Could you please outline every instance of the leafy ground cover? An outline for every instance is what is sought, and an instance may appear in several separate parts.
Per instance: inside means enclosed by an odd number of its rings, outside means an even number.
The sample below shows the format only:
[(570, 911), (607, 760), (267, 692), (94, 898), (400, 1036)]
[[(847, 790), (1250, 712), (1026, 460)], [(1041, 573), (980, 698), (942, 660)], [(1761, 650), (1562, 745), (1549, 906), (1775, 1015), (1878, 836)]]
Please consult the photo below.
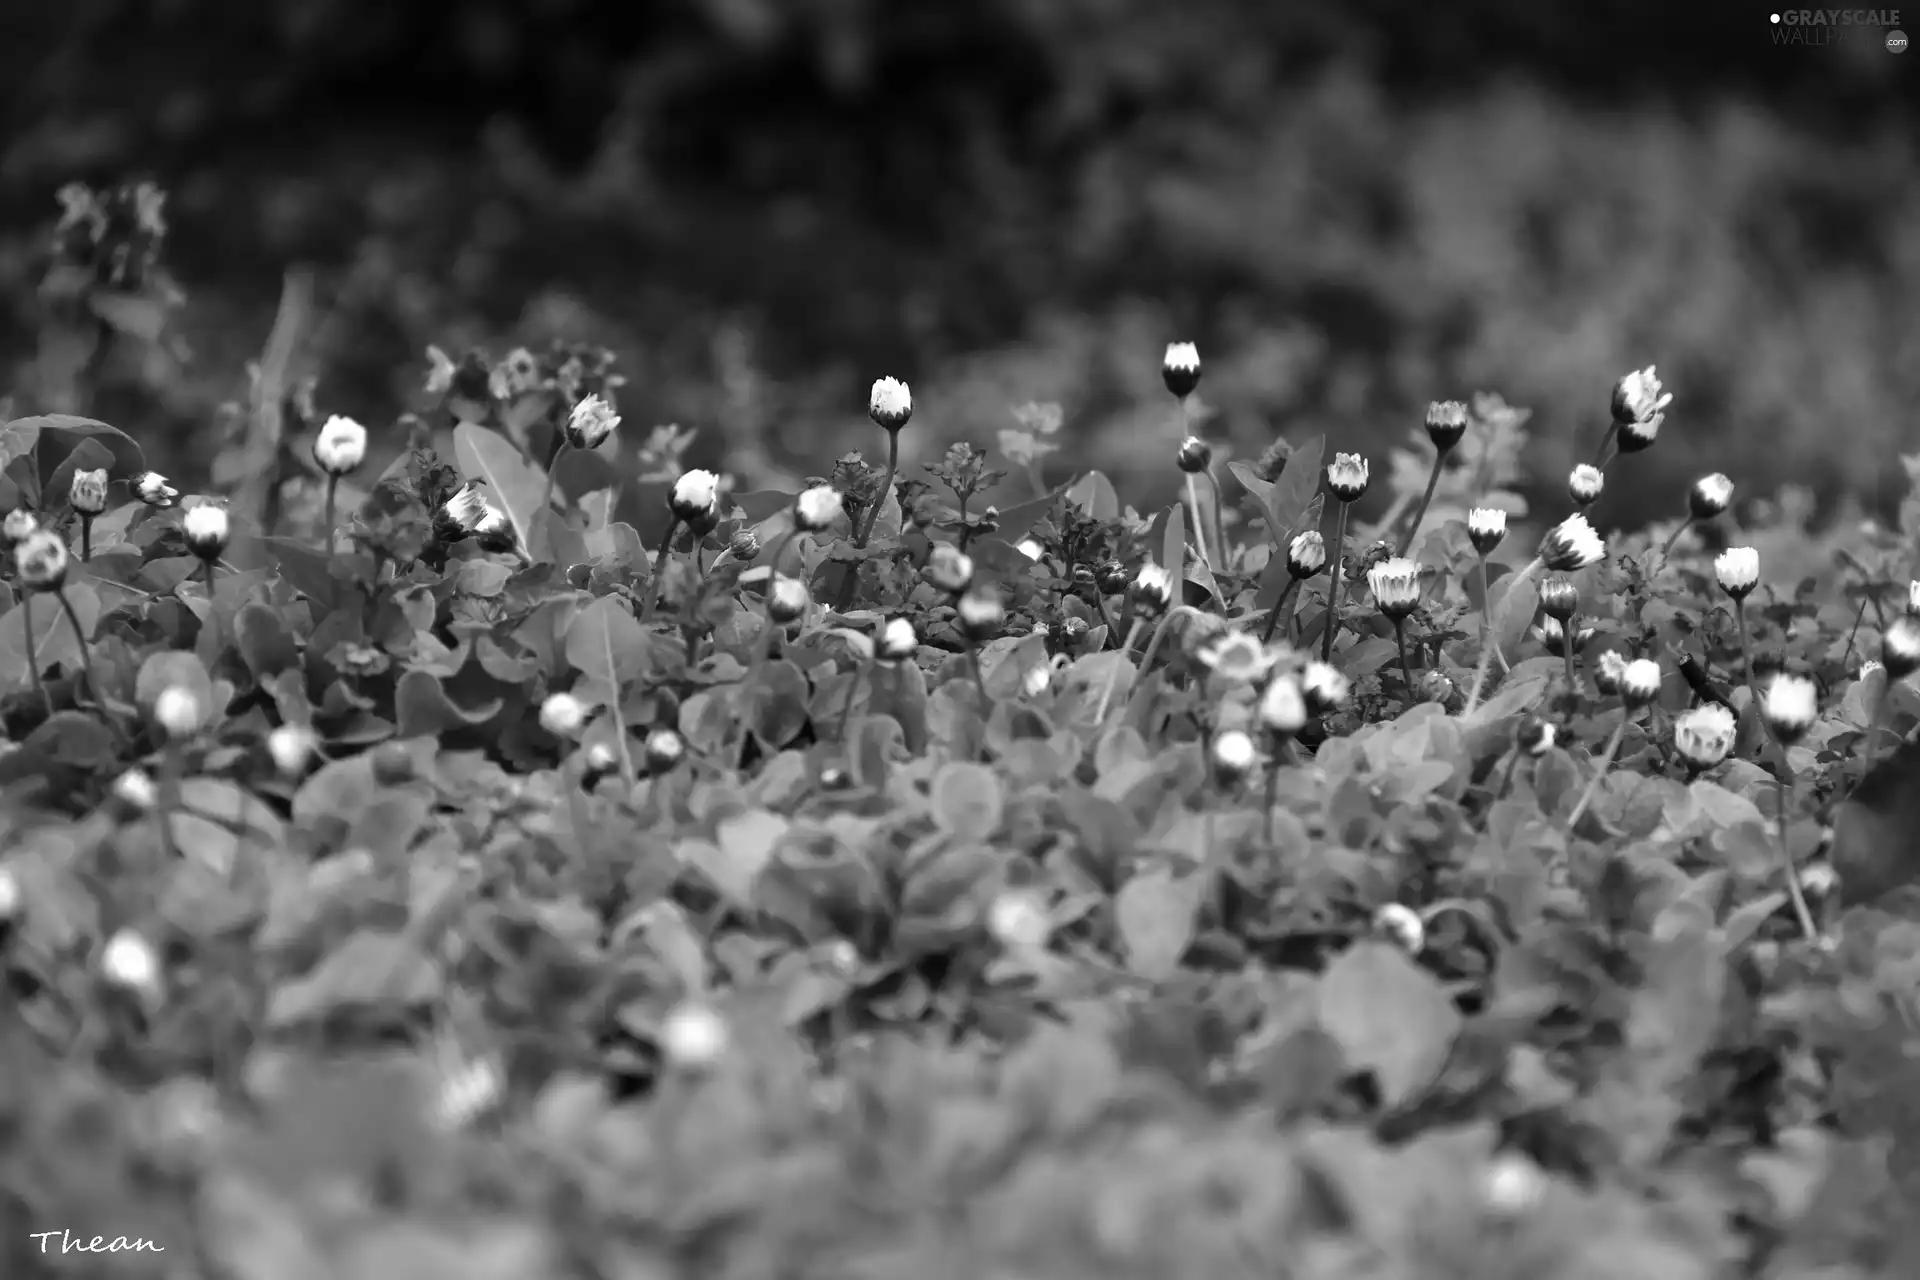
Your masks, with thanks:
[[(688, 434), (621, 421), (619, 364), (600, 348), (428, 355), (423, 405), (379, 431), (329, 412), (269, 348), (219, 459), (220, 494), (180, 493), (114, 425), (75, 413), (17, 417), (0, 429), (10, 509), (0, 657), (6, 731), (0, 1182), (8, 1275), (295, 1276), (1896, 1276), (1919, 1262), (1918, 916), (1900, 857), (1867, 820), (1919, 714), (1918, 493), (1898, 522), (1814, 539), (1791, 504), (1743, 503), (1718, 472), (1673, 495), (1671, 519), (1633, 532), (1606, 524), (1606, 491), (1686, 428), (1686, 402), (1646, 367), (1619, 379), (1596, 450), (1549, 511), (1515, 492), (1529, 415), (1492, 394), (1437, 403), (1384, 458), (1317, 437), (1221, 468), (1195, 427), (1202, 353), (1174, 342), (1164, 358), (1164, 450), (1184, 499), (1140, 512), (1097, 470), (1050, 487), (1035, 464), (1061, 426), (1057, 406), (1019, 405), (996, 455), (953, 442), (935, 466), (898, 466), (900, 437), (919, 428), (906, 384), (874, 383), (875, 460), (844, 455), (796, 491), (745, 491), (681, 460)], [(167, 301), (151, 197), (76, 192), (49, 290), (82, 394), (91, 342), (137, 339)], [(648, 546), (624, 511), (664, 505), (668, 532)], [(1033, 496), (989, 506), (1011, 473)]]

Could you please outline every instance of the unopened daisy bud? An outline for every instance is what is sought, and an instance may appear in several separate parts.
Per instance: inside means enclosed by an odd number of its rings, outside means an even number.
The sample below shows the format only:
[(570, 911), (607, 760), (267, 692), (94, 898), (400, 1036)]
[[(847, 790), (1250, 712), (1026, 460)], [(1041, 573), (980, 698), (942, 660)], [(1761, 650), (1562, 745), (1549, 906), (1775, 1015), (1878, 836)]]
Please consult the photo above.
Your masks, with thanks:
[(1732, 547), (1721, 553), (1715, 560), (1716, 578), (1723, 591), (1736, 601), (1744, 600), (1758, 585), (1759, 567), (1757, 551), (1751, 547)]
[(1368, 570), (1367, 579), (1377, 607), (1388, 617), (1397, 621), (1409, 616), (1417, 606), (1420, 598), (1419, 565), (1410, 559), (1392, 557), (1376, 564)]
[(799, 619), (805, 614), (810, 602), (810, 595), (805, 583), (797, 578), (782, 574), (774, 577), (769, 587), (768, 608), (771, 617), (776, 624), (785, 626)]
[(1539, 555), (1546, 568), (1557, 573), (1571, 573), (1598, 563), (1606, 557), (1605, 543), (1582, 514), (1574, 514), (1549, 530), (1541, 543)]
[(1144, 617), (1157, 617), (1169, 607), (1172, 597), (1172, 577), (1168, 570), (1149, 560), (1142, 565), (1133, 582), (1132, 592), (1135, 609)]
[(107, 469), (77, 469), (73, 474), (70, 485), (69, 500), (74, 510), (82, 516), (97, 516), (105, 510), (107, 503)]
[(1365, 457), (1357, 453), (1336, 453), (1332, 462), (1327, 466), (1326, 473), (1329, 487), (1339, 500), (1350, 503), (1358, 500), (1367, 490), (1369, 483), (1369, 463)]
[(24, 905), (24, 894), (17, 877), (10, 867), (0, 866), (0, 937), (22, 916)]
[(1211, 764), (1216, 774), (1225, 785), (1232, 786), (1242, 780), (1253, 770), (1258, 760), (1257, 749), (1250, 735), (1239, 729), (1228, 729), (1217, 734), (1212, 741), (1210, 749)]
[(1022, 676), (1022, 693), (1029, 698), (1036, 698), (1048, 691), (1052, 683), (1052, 667), (1043, 663), (1028, 668)]
[(1909, 614), (1920, 615), (1920, 579), (1910, 580), (1908, 591), (1906, 610)]
[(719, 477), (710, 471), (693, 469), (679, 476), (674, 485), (669, 500), (669, 508), (673, 517), (701, 537), (712, 529), (719, 517), (718, 500)]
[(1488, 555), (1501, 544), (1507, 532), (1507, 513), (1504, 509), (1482, 507), (1469, 510), (1467, 522), (1469, 541), (1479, 555), (1483, 557)]
[(1725, 512), (1731, 504), (1735, 486), (1724, 473), (1712, 473), (1697, 480), (1691, 488), (1688, 497), (1689, 510), (1694, 519), (1709, 520)]
[[(1258, 717), (1263, 728), (1279, 737), (1291, 737), (1304, 728), (1309, 718), (1309, 705), (1301, 681), (1292, 675), (1284, 674), (1274, 677), (1267, 685), (1258, 704)], [(1322, 696), (1331, 691), (1324, 683), (1319, 687)]]
[(619, 761), (618, 753), (611, 744), (603, 741), (590, 744), (583, 754), (583, 771), (582, 784), (589, 792), (596, 786), (599, 780), (609, 775), (618, 767)]
[(1213, 453), (1210, 445), (1198, 437), (1189, 436), (1182, 442), (1177, 455), (1177, 464), (1180, 470), (1189, 474), (1197, 474), (1206, 472), (1211, 464)]
[(1618, 650), (1610, 649), (1600, 654), (1594, 666), (1594, 678), (1597, 690), (1605, 696), (1619, 693), (1628, 663)]
[(493, 1109), (500, 1102), (502, 1083), (499, 1066), (485, 1058), (463, 1063), (445, 1072), (438, 1084), (433, 1101), (433, 1120), (444, 1131), (459, 1130), (472, 1124)]
[(116, 779), (113, 788), (113, 796), (129, 808), (139, 812), (149, 812), (158, 802), (158, 788), (152, 777), (140, 768), (130, 768), (121, 773)]
[(1291, 577), (1301, 580), (1313, 577), (1326, 567), (1327, 553), (1324, 536), (1317, 530), (1309, 530), (1296, 535), (1289, 543), (1287, 551), (1287, 568)]
[(1520, 722), (1515, 731), (1515, 745), (1528, 756), (1539, 757), (1544, 755), (1554, 747), (1557, 735), (1556, 727), (1553, 723), (1536, 716), (1528, 716)]
[(1132, 579), (1123, 562), (1117, 559), (1108, 559), (1097, 567), (1094, 574), (1095, 585), (1104, 597), (1124, 593)]
[(1419, 914), (1403, 904), (1389, 903), (1382, 906), (1374, 913), (1373, 926), (1376, 932), (1392, 941), (1410, 955), (1418, 955), (1425, 947), (1425, 926)]
[(1044, 554), (1044, 549), (1038, 541), (1031, 538), (1025, 538), (1016, 543), (1015, 549), (1031, 561), (1039, 561)]
[(189, 738), (203, 727), (206, 719), (206, 709), (197, 693), (182, 685), (172, 685), (162, 690), (154, 700), (153, 715), (155, 722), (171, 739)]
[(1675, 747), (1685, 762), (1696, 771), (1711, 768), (1725, 759), (1734, 744), (1736, 721), (1733, 713), (1719, 703), (1705, 703), (1675, 718), (1673, 730)]
[(25, 540), (37, 531), (39, 527), (38, 521), (34, 514), (24, 508), (16, 508), (8, 513), (0, 522), (0, 542), (10, 549)]
[(122, 928), (109, 939), (102, 951), (99, 964), (102, 976), (113, 985), (132, 992), (148, 994), (158, 990), (160, 971), (159, 958), (152, 945), (137, 931)]
[(728, 551), (735, 561), (742, 563), (749, 563), (756, 559), (762, 549), (759, 538), (752, 528), (742, 527), (729, 540)]
[(619, 425), (621, 418), (609, 402), (597, 393), (587, 395), (572, 407), (563, 430), (566, 442), (575, 449), (589, 451), (596, 449), (608, 439)]
[(1798, 869), (1798, 877), (1803, 893), (1810, 898), (1818, 900), (1828, 897), (1838, 888), (1839, 878), (1833, 867), (1827, 862), (1812, 862)]
[(343, 476), (357, 469), (364, 462), (368, 441), (368, 434), (365, 427), (354, 419), (341, 415), (333, 415), (325, 422), (316, 438), (313, 451), (315, 461), (322, 471), (331, 476)]
[(962, 633), (971, 644), (979, 645), (997, 636), (1003, 627), (1005, 617), (1004, 608), (996, 593), (975, 591), (962, 596), (956, 606), (956, 614)]
[(874, 657), (877, 661), (887, 664), (899, 663), (911, 658), (917, 653), (919, 643), (917, 634), (911, 620), (904, 617), (894, 617), (887, 622), (876, 640)]
[(1308, 711), (1315, 716), (1323, 716), (1344, 705), (1349, 695), (1350, 683), (1343, 673), (1329, 663), (1314, 660), (1307, 663), (1300, 674), (1299, 683)]
[(56, 591), (63, 585), (69, 563), (69, 554), (64, 540), (53, 532), (41, 531), (32, 533), (13, 548), (16, 573), (21, 584), (31, 591)]
[(1568, 625), (1557, 618), (1549, 616), (1542, 619), (1536, 633), (1544, 647), (1554, 656), (1564, 657), (1569, 648), (1575, 656), (1582, 654), (1595, 635), (1595, 629), (1590, 626), (1578, 626), (1569, 630)]
[(938, 590), (957, 596), (971, 585), (975, 570), (974, 560), (951, 543), (936, 543), (930, 551), (928, 563), (924, 571), (927, 581)]
[(912, 399), (908, 385), (892, 377), (883, 377), (873, 383), (870, 390), (869, 413), (874, 422), (889, 433), (897, 432), (905, 426), (912, 414)]
[(1910, 614), (1901, 614), (1889, 625), (1882, 639), (1882, 660), (1892, 681), (1902, 680), (1920, 668), (1920, 617)]
[(796, 527), (803, 532), (818, 533), (826, 531), (840, 515), (843, 509), (842, 495), (830, 486), (818, 485), (801, 492), (795, 500), (794, 513)]
[(144, 471), (131, 479), (130, 488), (135, 497), (144, 504), (159, 508), (171, 507), (179, 496), (178, 490), (169, 484), (165, 476), (153, 471)]
[(1510, 1219), (1531, 1213), (1544, 1198), (1547, 1187), (1546, 1175), (1530, 1158), (1514, 1152), (1504, 1152), (1495, 1156), (1486, 1169), (1483, 1181), (1483, 1200), (1488, 1212), (1497, 1218)]
[(482, 493), (473, 483), (466, 483), (442, 504), (437, 514), (439, 524), (447, 535), (456, 538), (471, 536), (491, 509)]
[(1465, 433), (1469, 420), (1467, 406), (1458, 400), (1432, 401), (1426, 411), (1425, 425), (1426, 431), (1439, 453), (1447, 454), (1459, 444)]
[(1786, 747), (1795, 744), (1810, 730), (1818, 715), (1818, 690), (1812, 679), (1784, 672), (1773, 675), (1766, 689), (1762, 704), (1763, 719), (1776, 738)]
[(1162, 370), (1163, 381), (1169, 392), (1178, 398), (1184, 399), (1191, 395), (1200, 382), (1202, 366), (1197, 347), (1193, 342), (1177, 342), (1168, 344), (1163, 357)]
[(1638, 707), (1653, 702), (1659, 695), (1663, 679), (1659, 665), (1651, 659), (1637, 659), (1626, 664), (1619, 681), (1619, 694), (1628, 707)]
[(222, 506), (203, 504), (187, 510), (183, 519), (183, 527), (188, 550), (205, 561), (217, 560), (225, 551), (230, 537), (230, 524), (227, 512)]
[(269, 733), (266, 742), (268, 753), (278, 771), (286, 778), (296, 778), (303, 774), (316, 749), (317, 741), (314, 731), (306, 725), (286, 724), (277, 727)]
[(1578, 590), (1570, 579), (1563, 577), (1553, 577), (1542, 582), (1538, 591), (1540, 605), (1544, 613), (1549, 617), (1565, 623), (1577, 613), (1579, 606)]
[(1604, 489), (1605, 478), (1603, 472), (1589, 464), (1580, 464), (1571, 470), (1568, 480), (1568, 495), (1577, 507), (1585, 508), (1598, 501)]
[(660, 1031), (660, 1048), (672, 1067), (685, 1071), (703, 1070), (717, 1063), (728, 1048), (730, 1036), (726, 1022), (718, 1013), (704, 1003), (689, 1000), (675, 1007), (664, 1019)]
[(1033, 952), (1045, 946), (1052, 929), (1052, 925), (1045, 907), (1033, 892), (1014, 890), (998, 894), (989, 908), (987, 921), (988, 931), (1000, 945), (1010, 951)]
[(1416, 681), (1416, 697), (1418, 701), (1438, 703), (1451, 714), (1458, 711), (1464, 702), (1464, 696), (1451, 676), (1439, 669), (1427, 669)]
[(686, 747), (682, 736), (672, 729), (662, 727), (651, 730), (644, 741), (644, 759), (650, 773), (663, 774), (677, 767), (685, 757)]
[(1611, 407), (1612, 417), (1618, 428), (1618, 447), (1622, 454), (1637, 452), (1650, 446), (1655, 440), (1664, 419), (1664, 410), (1672, 401), (1672, 395), (1663, 391), (1662, 384), (1655, 375), (1655, 367), (1651, 365), (1642, 370), (1632, 371), (1620, 379), (1613, 392)]
[(582, 730), (586, 721), (586, 709), (579, 699), (570, 693), (557, 692), (547, 697), (542, 704), (539, 716), (539, 723), (546, 732), (558, 738), (572, 738)]

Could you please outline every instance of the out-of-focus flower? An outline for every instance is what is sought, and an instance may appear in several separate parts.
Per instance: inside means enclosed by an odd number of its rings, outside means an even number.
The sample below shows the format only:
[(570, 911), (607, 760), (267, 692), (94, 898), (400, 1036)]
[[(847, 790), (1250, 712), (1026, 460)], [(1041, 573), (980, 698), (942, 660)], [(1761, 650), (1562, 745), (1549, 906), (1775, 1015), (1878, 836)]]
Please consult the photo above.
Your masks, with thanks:
[(685, 757), (686, 747), (681, 735), (669, 728), (659, 727), (649, 732), (644, 744), (644, 757), (650, 773), (663, 774), (675, 768)]
[(1736, 721), (1731, 711), (1718, 703), (1704, 703), (1674, 719), (1674, 744), (1685, 761), (1696, 770), (1711, 768), (1725, 759), (1734, 744)]
[(917, 634), (910, 619), (903, 617), (894, 617), (888, 621), (882, 630), (875, 647), (875, 659), (882, 663), (893, 664), (912, 658), (917, 652), (919, 643)]
[(810, 594), (804, 582), (788, 575), (778, 574), (771, 580), (768, 590), (768, 606), (770, 615), (775, 623), (784, 626), (800, 618), (805, 612), (810, 602)]
[(1818, 715), (1818, 690), (1813, 681), (1803, 676), (1783, 672), (1775, 675), (1769, 683), (1762, 702), (1762, 715), (1770, 730), (1783, 745), (1790, 746), (1798, 742), (1810, 730)]
[[(1257, 712), (1260, 723), (1268, 731), (1280, 737), (1291, 737), (1304, 728), (1309, 717), (1308, 698), (1299, 679), (1289, 674), (1280, 674), (1270, 680), (1261, 697)], [(1329, 691), (1324, 684), (1320, 686), (1322, 695)]]
[(52, 532), (38, 531), (31, 533), (14, 547), (15, 572), (23, 586), (32, 591), (56, 591), (63, 585), (69, 563), (69, 554), (64, 540)]
[(1390, 939), (1410, 955), (1418, 955), (1425, 948), (1425, 926), (1419, 914), (1403, 904), (1387, 903), (1380, 907), (1374, 914), (1374, 927), (1377, 932)]
[(1223, 783), (1233, 785), (1246, 777), (1258, 762), (1258, 750), (1249, 734), (1240, 729), (1226, 729), (1213, 737), (1210, 752), (1212, 766)]
[(296, 778), (303, 774), (317, 747), (317, 736), (309, 726), (297, 724), (287, 724), (276, 727), (269, 733), (266, 742), (268, 753), (280, 773), (289, 779)]
[(1251, 683), (1260, 680), (1274, 665), (1278, 657), (1270, 648), (1248, 633), (1237, 630), (1229, 630), (1212, 640), (1197, 652), (1196, 658), (1213, 673), (1225, 679)]
[(558, 738), (572, 738), (582, 730), (586, 721), (586, 709), (579, 699), (570, 693), (557, 692), (548, 696), (542, 704), (539, 719), (542, 729)]
[(153, 471), (145, 471), (134, 477), (130, 483), (131, 492), (144, 504), (158, 508), (167, 508), (173, 506), (180, 492), (170, 484), (164, 475)]
[(812, 533), (824, 532), (843, 511), (843, 501), (839, 492), (830, 486), (818, 485), (804, 491), (795, 499), (795, 525), (802, 531)]
[(1350, 692), (1350, 682), (1340, 670), (1327, 662), (1312, 660), (1305, 665), (1298, 680), (1309, 711), (1314, 715), (1323, 716), (1345, 704)]
[(975, 568), (973, 559), (951, 543), (935, 543), (930, 551), (928, 563), (924, 572), (928, 582), (938, 590), (956, 596), (965, 591), (972, 584)]
[(1902, 680), (1920, 668), (1920, 617), (1910, 614), (1900, 614), (1888, 627), (1882, 639), (1882, 660), (1892, 680)]
[(202, 504), (188, 509), (183, 516), (183, 527), (188, 550), (203, 560), (217, 560), (224, 552), (229, 542), (230, 526), (228, 514), (224, 508), (216, 505)]
[(1172, 594), (1172, 578), (1169, 570), (1151, 561), (1146, 561), (1135, 576), (1132, 590), (1134, 606), (1143, 616), (1152, 617), (1163, 613), (1170, 606)]
[(313, 451), (315, 460), (321, 470), (331, 476), (344, 476), (359, 467), (365, 459), (368, 442), (368, 434), (364, 426), (352, 418), (334, 414), (325, 422), (316, 438)]
[(1690, 490), (1688, 498), (1689, 509), (1694, 518), (1701, 520), (1711, 519), (1725, 512), (1731, 504), (1735, 486), (1724, 473), (1712, 473), (1697, 480)]

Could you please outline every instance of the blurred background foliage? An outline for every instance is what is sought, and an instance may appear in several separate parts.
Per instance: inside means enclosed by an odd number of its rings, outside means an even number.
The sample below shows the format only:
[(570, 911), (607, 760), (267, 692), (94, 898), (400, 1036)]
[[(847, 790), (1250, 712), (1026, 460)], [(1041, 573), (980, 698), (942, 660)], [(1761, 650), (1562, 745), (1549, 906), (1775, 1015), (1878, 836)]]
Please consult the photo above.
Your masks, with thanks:
[(1206, 433), (1234, 457), (1319, 431), (1383, 460), (1435, 399), (1492, 389), (1531, 409), (1536, 500), (1557, 511), (1565, 468), (1592, 453), (1616, 376), (1652, 361), (1677, 399), (1658, 447), (1616, 467), (1602, 520), (1629, 524), (1676, 510), (1694, 474), (1723, 468), (1751, 495), (1804, 483), (1827, 511), (1892, 507), (1905, 483), (1893, 452), (1919, 444), (1920, 328), (1911, 318), (1920, 287), (1920, 64), (1874, 45), (1776, 48), (1762, 7), (1512, 1), (1442, 6), (1379, 0), (1317, 6), (1278, 0), (451, 0), (71, 0), (7, 7), (0, 82), (9, 127), (0, 156), (0, 328), (18, 410), (34, 404), (35, 284), (64, 181), (154, 177), (169, 190), (171, 268), (186, 292), (177, 348), (124, 354), (98, 411), (150, 442), (162, 467), (195, 480), (217, 412), (265, 341), (285, 269), (315, 269), (322, 317), (303, 351), (327, 410), (382, 424), (419, 398), (424, 349), (588, 339), (618, 351), (629, 422), (699, 427), (695, 460), (726, 459), (748, 488), (815, 471), (848, 446), (878, 452), (862, 413), (868, 379), (887, 372), (910, 380), (921, 408), (903, 444), (925, 461), (959, 437), (990, 445), (1021, 403), (1057, 400), (1067, 413), (1056, 470), (1099, 464), (1138, 502), (1172, 496), (1172, 409), (1156, 373), (1165, 341), (1192, 337), (1206, 356)]

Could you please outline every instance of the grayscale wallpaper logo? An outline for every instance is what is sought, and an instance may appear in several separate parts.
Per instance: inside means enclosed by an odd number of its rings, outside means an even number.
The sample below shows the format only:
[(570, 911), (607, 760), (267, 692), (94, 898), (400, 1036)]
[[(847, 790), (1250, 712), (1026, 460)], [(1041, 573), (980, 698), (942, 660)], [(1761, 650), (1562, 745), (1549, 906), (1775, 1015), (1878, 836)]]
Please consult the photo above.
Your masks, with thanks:
[(1901, 11), (1897, 9), (1798, 9), (1774, 12), (1770, 16), (1773, 44), (1819, 46), (1869, 43), (1882, 46), (1890, 53), (1898, 54), (1906, 51), (1908, 40), (1901, 28)]

